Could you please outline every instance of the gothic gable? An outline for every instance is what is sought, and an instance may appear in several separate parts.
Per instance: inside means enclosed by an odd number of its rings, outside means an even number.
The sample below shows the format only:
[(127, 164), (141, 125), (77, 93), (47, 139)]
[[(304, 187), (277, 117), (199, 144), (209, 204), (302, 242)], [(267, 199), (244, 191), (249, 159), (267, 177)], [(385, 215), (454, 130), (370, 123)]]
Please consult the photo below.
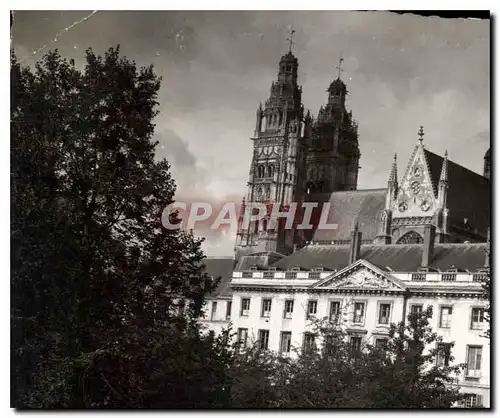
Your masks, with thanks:
[(312, 288), (346, 289), (369, 290), (388, 290), (396, 291), (403, 290), (407, 287), (402, 282), (390, 274), (378, 268), (365, 260), (358, 260), (357, 262), (314, 284)]
[(392, 206), (393, 218), (428, 217), (433, 215), (437, 209), (436, 188), (438, 186), (433, 184), (431, 175), (428, 164), (426, 160), (424, 149), (420, 142), (416, 147), (409, 162), (408, 166), (399, 186), (397, 197)]

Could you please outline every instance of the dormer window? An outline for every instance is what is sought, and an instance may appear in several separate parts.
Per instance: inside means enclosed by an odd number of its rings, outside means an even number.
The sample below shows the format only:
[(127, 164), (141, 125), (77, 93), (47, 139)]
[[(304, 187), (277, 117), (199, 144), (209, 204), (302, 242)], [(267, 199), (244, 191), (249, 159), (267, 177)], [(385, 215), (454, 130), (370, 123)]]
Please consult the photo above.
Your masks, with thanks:
[(252, 266), (248, 269), (251, 271), (257, 271), (257, 269), (258, 271), (257, 266)]
[(324, 271), (324, 267), (320, 266), (316, 266), (318, 267), (314, 267), (313, 270), (313, 271), (320, 272)]
[(289, 271), (298, 272), (300, 271), (300, 267), (294, 267)]

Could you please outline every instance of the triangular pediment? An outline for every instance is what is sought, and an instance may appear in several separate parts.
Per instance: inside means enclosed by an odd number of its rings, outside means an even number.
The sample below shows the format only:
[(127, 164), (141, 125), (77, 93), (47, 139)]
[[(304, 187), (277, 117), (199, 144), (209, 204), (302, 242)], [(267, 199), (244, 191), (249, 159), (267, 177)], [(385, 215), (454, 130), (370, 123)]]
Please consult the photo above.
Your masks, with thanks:
[(405, 284), (388, 272), (384, 271), (365, 260), (358, 260), (358, 261), (316, 283), (311, 287), (315, 288), (344, 289), (375, 290), (406, 290)]
[(420, 142), (415, 148), (403, 177), (400, 182), (396, 199), (393, 204), (392, 208), (393, 218), (410, 217), (425, 217), (432, 216), (437, 208), (437, 200), (435, 195), (436, 185), (433, 184), (423, 145)]

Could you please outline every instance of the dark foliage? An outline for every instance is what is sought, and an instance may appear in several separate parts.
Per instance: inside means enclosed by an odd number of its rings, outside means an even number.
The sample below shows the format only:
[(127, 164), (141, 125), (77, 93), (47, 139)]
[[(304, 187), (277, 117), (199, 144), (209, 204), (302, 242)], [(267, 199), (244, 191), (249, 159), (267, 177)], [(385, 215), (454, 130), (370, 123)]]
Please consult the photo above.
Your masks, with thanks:
[(202, 309), (203, 297), (217, 285), (203, 274), (201, 242), (185, 232), (161, 229), (160, 218), (163, 208), (174, 200), (175, 187), (167, 161), (155, 161), (154, 125), (160, 81), (151, 67), (143, 68), (121, 56), (117, 48), (109, 50), (102, 58), (87, 50), (85, 67), (81, 72), (55, 52), (48, 53), (34, 69), (22, 68), (13, 55), (11, 65), (11, 251), (12, 405), (16, 407), (132, 407), (209, 406), (222, 402), (219, 387), (218, 340), (201, 336), (195, 322)]

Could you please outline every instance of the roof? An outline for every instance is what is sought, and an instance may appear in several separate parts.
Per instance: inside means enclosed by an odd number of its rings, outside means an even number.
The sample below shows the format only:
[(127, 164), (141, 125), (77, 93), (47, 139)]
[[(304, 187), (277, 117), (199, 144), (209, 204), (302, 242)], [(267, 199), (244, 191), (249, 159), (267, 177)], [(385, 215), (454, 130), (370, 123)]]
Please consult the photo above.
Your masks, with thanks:
[(372, 189), (366, 190), (344, 191), (311, 195), (308, 201), (327, 202), (331, 202), (330, 211), (330, 216), (327, 223), (334, 223), (338, 224), (337, 229), (318, 229), (313, 233), (312, 241), (323, 241), (327, 242), (336, 241), (347, 241), (351, 239), (354, 223), (358, 221), (358, 229), (362, 234), (362, 239), (371, 241), (376, 238), (378, 231), (380, 218), (385, 206), (387, 189)]
[(327, 91), (347, 89), (345, 84), (341, 79), (337, 77), (329, 86), (328, 90)]
[(289, 52), (282, 56), (280, 60), (280, 62), (297, 62), (298, 60), (293, 54), (290, 50)]
[[(460, 226), (464, 226), (464, 218), (468, 218), (468, 224), (473, 228), (477, 228), (479, 232), (485, 234), (490, 223), (490, 183), (487, 178), (453, 162), (448, 159), (448, 182), (447, 205), (449, 209), (450, 219), (451, 223)], [(437, 190), (443, 162), (443, 157), (424, 149), (425, 156), (429, 169), (433, 186)]]
[(280, 259), (284, 257), (283, 255), (275, 252), (262, 252), (241, 256), (235, 266), (234, 270), (238, 271), (242, 271), (249, 270), (253, 266), (262, 267), (266, 268), (276, 262)]
[[(419, 244), (392, 244), (388, 245), (362, 245), (360, 251), (360, 258), (365, 260), (387, 271), (387, 267), (396, 272), (409, 272), (416, 271), (420, 268), (422, 259), (423, 245)], [(344, 269), (349, 263), (350, 245), (309, 245), (272, 265), (285, 270), (297, 266), (308, 269), (321, 265), (336, 270)], [(434, 253), (430, 267), (434, 269), (445, 270), (456, 268), (464, 270), (475, 271), (484, 267), (486, 243), (474, 244), (435, 244)]]
[(216, 278), (221, 277), (220, 281), (215, 291), (211, 293), (210, 297), (221, 296), (225, 296), (230, 294), (230, 289), (228, 285), (232, 277), (232, 273), (235, 265), (235, 260), (231, 257), (218, 257), (220, 258), (212, 257), (208, 257), (203, 260), (203, 263), (206, 265), (204, 271), (211, 277)]

